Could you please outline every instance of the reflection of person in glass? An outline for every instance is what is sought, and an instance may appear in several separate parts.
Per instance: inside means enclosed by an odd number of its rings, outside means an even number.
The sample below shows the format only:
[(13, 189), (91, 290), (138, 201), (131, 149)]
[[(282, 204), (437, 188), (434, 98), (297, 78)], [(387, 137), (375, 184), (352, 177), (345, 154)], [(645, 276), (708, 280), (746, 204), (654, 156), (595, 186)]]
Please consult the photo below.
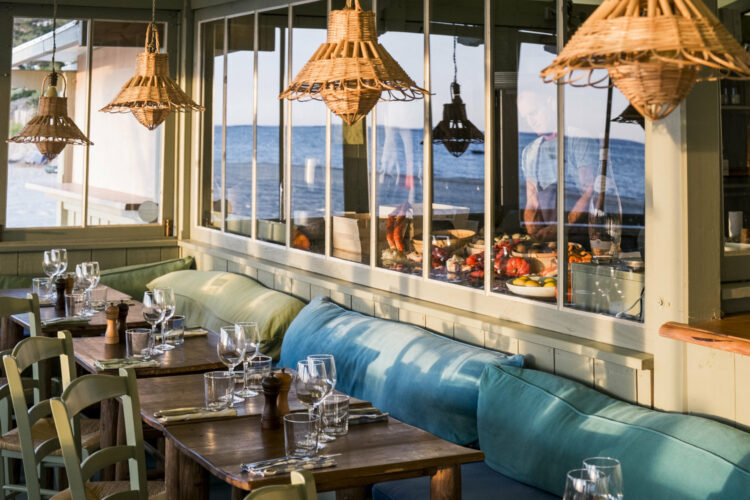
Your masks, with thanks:
[[(521, 153), (520, 166), (526, 181), (526, 203), (523, 213), (523, 218), (528, 234), (541, 241), (553, 241), (557, 234), (557, 193), (558, 189), (557, 140), (557, 108), (554, 96), (546, 93), (541, 95), (530, 91), (520, 91), (517, 100), (519, 117), (523, 119), (538, 137), (526, 146)], [(597, 162), (597, 152), (594, 142), (579, 137), (569, 136), (565, 138), (565, 171), (569, 181), (565, 187), (567, 200), (576, 200), (571, 208), (566, 202), (567, 224), (586, 223), (588, 207), (593, 191), (593, 183)]]

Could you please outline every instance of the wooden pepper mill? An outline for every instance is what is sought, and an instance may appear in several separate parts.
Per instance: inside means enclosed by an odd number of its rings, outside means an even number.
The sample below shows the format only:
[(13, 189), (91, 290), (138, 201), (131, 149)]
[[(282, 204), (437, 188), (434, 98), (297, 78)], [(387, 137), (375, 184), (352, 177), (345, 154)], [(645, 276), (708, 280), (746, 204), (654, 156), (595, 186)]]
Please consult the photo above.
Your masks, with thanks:
[(116, 306), (118, 310), (117, 325), (119, 340), (120, 344), (125, 344), (126, 331), (127, 327), (127, 318), (129, 311), (129, 306), (126, 302), (121, 302)]
[(265, 399), (264, 407), (261, 420), (261, 425), (263, 429), (276, 429), (281, 428), (282, 420), (277, 403), (281, 385), (281, 380), (273, 376), (268, 376), (263, 378), (261, 383)]
[(279, 414), (282, 417), (290, 413), (288, 402), (288, 393), (290, 389), (292, 381), (292, 375), (286, 372), (286, 368), (282, 368), (281, 372), (276, 373), (273, 375), (281, 381), (280, 389), (277, 402)]
[(55, 280), (55, 285), (57, 297), (56, 299), (55, 308), (57, 313), (65, 314), (65, 299), (64, 295), (66, 290), (67, 279), (61, 276)]
[(106, 308), (105, 312), (106, 320), (105, 344), (119, 344), (119, 336), (118, 331), (116, 327), (116, 322), (118, 318), (119, 311), (117, 306), (112, 305)]

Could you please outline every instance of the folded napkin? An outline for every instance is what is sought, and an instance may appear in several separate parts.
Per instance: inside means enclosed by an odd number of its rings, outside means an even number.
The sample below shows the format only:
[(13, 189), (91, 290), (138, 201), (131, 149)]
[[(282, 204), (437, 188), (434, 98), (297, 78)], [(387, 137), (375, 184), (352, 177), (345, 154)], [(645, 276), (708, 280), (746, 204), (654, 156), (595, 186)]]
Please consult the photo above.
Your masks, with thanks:
[(244, 471), (257, 476), (267, 477), (282, 473), (288, 473), (292, 471), (301, 469), (312, 470), (332, 467), (336, 465), (335, 459), (330, 456), (320, 456), (322, 457), (300, 458), (291, 457), (281, 459), (268, 465), (252, 468), (241, 467)]
[(373, 407), (365, 407), (361, 408), (354, 408), (350, 409), (350, 414), (347, 422), (351, 425), (379, 422), (388, 420), (389, 416), (389, 412), (383, 412)]
[(87, 317), (73, 316), (71, 317), (65, 317), (53, 318), (46, 320), (41, 321), (42, 327), (50, 326), (81, 325), (89, 324), (90, 318)]
[[(207, 335), (208, 331), (204, 329), (198, 328), (193, 329), (186, 329), (184, 332), (184, 338), (203, 336)], [(159, 342), (161, 339), (161, 334), (157, 333), (155, 337)]]
[(95, 363), (96, 367), (101, 370), (112, 370), (122, 368), (134, 368), (155, 367), (159, 366), (159, 362), (155, 360), (147, 360), (131, 358), (110, 358), (112, 359), (96, 360)]
[(229, 407), (221, 410), (215, 411), (200, 409), (185, 408), (186, 412), (179, 414), (169, 413), (168, 415), (159, 417), (156, 419), (161, 423), (169, 423), (214, 418), (220, 418), (236, 416), (238, 411)]

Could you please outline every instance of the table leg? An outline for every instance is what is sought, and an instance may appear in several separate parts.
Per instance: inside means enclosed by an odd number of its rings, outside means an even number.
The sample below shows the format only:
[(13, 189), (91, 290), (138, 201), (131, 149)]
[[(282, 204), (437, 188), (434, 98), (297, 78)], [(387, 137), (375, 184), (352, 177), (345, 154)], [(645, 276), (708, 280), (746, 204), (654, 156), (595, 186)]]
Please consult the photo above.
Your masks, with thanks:
[(367, 498), (367, 488), (363, 486), (361, 487), (354, 487), (336, 490), (336, 500), (363, 500)]
[(457, 500), (461, 498), (461, 472), (460, 465), (455, 465), (438, 468), (435, 474), (430, 477), (430, 500)]
[[(108, 399), (101, 401), (100, 412), (100, 450), (115, 445), (117, 440), (117, 426), (120, 403), (115, 399)], [(104, 468), (101, 473), (102, 480), (109, 481), (114, 480), (115, 476), (115, 466)]]
[(165, 480), (168, 500), (204, 500), (208, 499), (209, 478), (206, 469), (180, 451), (171, 439), (166, 439), (165, 462)]
[(14, 348), (17, 343), (18, 342), (23, 339), (23, 328), (11, 319), (11, 317), (0, 318), (0, 350), (5, 350)]

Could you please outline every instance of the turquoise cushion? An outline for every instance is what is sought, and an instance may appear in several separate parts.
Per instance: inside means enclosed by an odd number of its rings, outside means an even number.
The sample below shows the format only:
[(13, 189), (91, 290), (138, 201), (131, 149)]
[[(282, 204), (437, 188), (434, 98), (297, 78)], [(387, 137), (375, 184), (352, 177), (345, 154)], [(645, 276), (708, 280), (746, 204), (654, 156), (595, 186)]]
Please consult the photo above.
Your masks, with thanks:
[(617, 400), (576, 382), (547, 373), (505, 366), (488, 365), (481, 379), (478, 414), (479, 441), (488, 465), (501, 474), (559, 495), (563, 494), (567, 470), (582, 467), (582, 459), (593, 456), (610, 456), (621, 460), (623, 470), (625, 498), (644, 499), (700, 499), (747, 498), (750, 493), (750, 435), (721, 423), (693, 416), (655, 411)]
[(167, 260), (158, 262), (120, 267), (101, 271), (101, 283), (129, 295), (136, 300), (141, 300), (146, 289), (146, 285), (152, 280), (162, 275), (175, 271), (194, 268), (194, 261), (193, 257), (186, 257), (184, 258)]
[(486, 364), (495, 359), (522, 365), (524, 358), (472, 347), (431, 333), (413, 325), (373, 318), (341, 308), (325, 297), (316, 297), (302, 310), (289, 328), (283, 342), (280, 365), (295, 368), (296, 363), (310, 354), (327, 353), (334, 355), (337, 369), (337, 389), (358, 398), (367, 400), (399, 420), (426, 430), (444, 439), (464, 445), (477, 441), (476, 414), (479, 378)]
[(171, 287), (175, 294), (177, 314), (185, 315), (187, 327), (203, 327), (217, 332), (221, 327), (240, 321), (253, 321), (258, 323), (262, 340), (260, 351), (276, 360), (280, 352), (282, 339), (291, 322), (304, 305), (300, 300), (286, 294), (269, 289), (254, 280), (242, 275), (216, 271), (196, 271), (190, 270), (170, 273), (154, 280), (148, 284), (149, 289), (164, 287)]

